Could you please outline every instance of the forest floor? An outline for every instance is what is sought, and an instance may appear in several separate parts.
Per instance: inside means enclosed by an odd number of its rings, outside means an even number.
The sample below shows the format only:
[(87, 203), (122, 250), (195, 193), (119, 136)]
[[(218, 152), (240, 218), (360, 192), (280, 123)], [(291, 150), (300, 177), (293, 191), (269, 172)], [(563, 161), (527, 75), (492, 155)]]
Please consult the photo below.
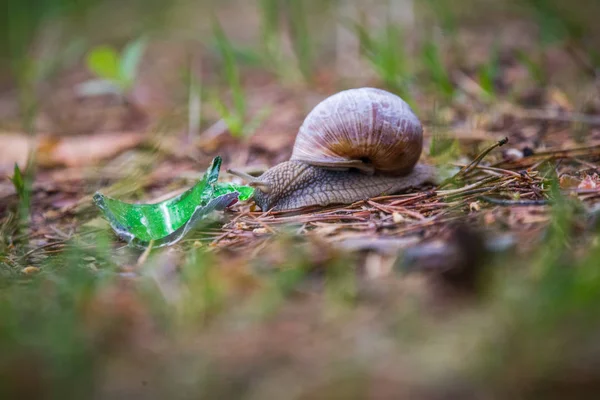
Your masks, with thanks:
[[(195, 54), (188, 44), (155, 40), (147, 46), (134, 84), (125, 93), (85, 97), (75, 88), (95, 76), (80, 58), (36, 86), (36, 114), (24, 120), (23, 98), (11, 89), (0, 96), (0, 173), (0, 258), (0, 388), (14, 397), (41, 398), (49, 394), (79, 398), (391, 398), (556, 398), (584, 396), (598, 391), (600, 354), (597, 342), (600, 293), (600, 78), (582, 43), (566, 39), (543, 47), (536, 36), (541, 27), (517, 17), (501, 34), (485, 26), (457, 28), (449, 42), (426, 44), (418, 56), (394, 53), (398, 45), (388, 47), (391, 32), (364, 37), (352, 60), (353, 40), (348, 40), (350, 62), (328, 53), (304, 76), (274, 69), (226, 39)], [(250, 203), (238, 203), (211, 217), (174, 246), (146, 251), (125, 246), (114, 234), (91, 200), (96, 190), (125, 201), (149, 203), (173, 197), (196, 183), (216, 155), (224, 158), (220, 180), (236, 180), (225, 172), (228, 167), (259, 172), (290, 157), (295, 135), (305, 116), (319, 101), (343, 88), (377, 86), (407, 96), (425, 127), (423, 162), (436, 166), (451, 182), (351, 204), (282, 212), (263, 212)], [(243, 127), (239, 133), (227, 122), (243, 108)], [(414, 77), (409, 86), (386, 73), (390, 69)], [(408, 58), (417, 59), (408, 70), (400, 65)], [(200, 121), (190, 105), (203, 106)], [(19, 164), (22, 177), (15, 179), (14, 163)], [(215, 106), (222, 99), (230, 111)], [(194, 98), (196, 84), (204, 91)]]

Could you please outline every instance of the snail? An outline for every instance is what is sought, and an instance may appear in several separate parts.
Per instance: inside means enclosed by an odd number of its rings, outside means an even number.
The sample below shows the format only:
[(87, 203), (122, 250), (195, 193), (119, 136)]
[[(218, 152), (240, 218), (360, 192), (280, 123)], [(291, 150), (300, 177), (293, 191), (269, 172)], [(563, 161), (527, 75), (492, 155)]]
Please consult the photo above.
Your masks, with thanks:
[(348, 204), (384, 194), (394, 194), (427, 182), (435, 182), (434, 169), (430, 166), (418, 163), (422, 150), (422, 125), (407, 103), (398, 96), (384, 90), (373, 88), (356, 88), (342, 91), (327, 98), (317, 105), (307, 116), (298, 132), (290, 160), (276, 165), (257, 177), (236, 170), (227, 170), (231, 174), (246, 180), (250, 186), (255, 187), (254, 201), (263, 211), (294, 209), (313, 205)]

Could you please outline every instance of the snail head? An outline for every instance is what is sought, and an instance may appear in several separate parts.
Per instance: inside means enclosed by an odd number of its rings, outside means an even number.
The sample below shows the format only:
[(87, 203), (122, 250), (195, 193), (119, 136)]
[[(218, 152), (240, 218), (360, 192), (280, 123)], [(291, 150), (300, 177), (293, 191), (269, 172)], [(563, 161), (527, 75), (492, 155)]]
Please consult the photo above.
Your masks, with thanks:
[(272, 190), (272, 185), (261, 180), (257, 177), (255, 177), (247, 173), (233, 169), (227, 169), (227, 173), (238, 177), (248, 182), (248, 185), (257, 189), (264, 193), (269, 194)]

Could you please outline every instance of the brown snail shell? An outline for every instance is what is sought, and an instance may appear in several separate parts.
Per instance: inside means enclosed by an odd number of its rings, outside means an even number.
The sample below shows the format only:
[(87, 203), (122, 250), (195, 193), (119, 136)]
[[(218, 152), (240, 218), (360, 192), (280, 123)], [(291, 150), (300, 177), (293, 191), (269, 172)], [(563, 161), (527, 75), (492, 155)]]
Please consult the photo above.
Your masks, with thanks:
[(395, 175), (404, 175), (410, 172), (419, 159), (422, 149), (422, 125), (407, 103), (398, 96), (384, 90), (373, 88), (360, 88), (342, 91), (327, 98), (317, 105), (308, 115), (300, 128), (294, 147), (291, 160), (301, 161), (311, 165), (337, 169), (357, 168), (365, 172)]

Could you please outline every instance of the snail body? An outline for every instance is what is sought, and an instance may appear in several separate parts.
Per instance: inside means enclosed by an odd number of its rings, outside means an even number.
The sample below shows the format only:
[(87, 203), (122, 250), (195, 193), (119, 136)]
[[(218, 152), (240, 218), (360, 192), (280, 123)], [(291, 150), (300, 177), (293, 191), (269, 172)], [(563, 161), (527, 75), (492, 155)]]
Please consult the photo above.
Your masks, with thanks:
[(255, 203), (263, 210), (281, 210), (292, 209), (315, 205), (324, 206), (331, 204), (348, 204), (380, 195), (397, 193), (410, 188), (424, 183), (432, 178), (433, 174), (431, 167), (418, 163), (408, 174), (401, 177), (389, 175), (369, 175), (356, 170), (340, 171), (317, 167), (298, 161), (291, 160), (280, 164), (266, 171), (259, 179), (263, 182), (269, 183), (272, 189), (264, 191), (258, 186), (254, 196)]
[(283, 162), (269, 169), (258, 178), (234, 171), (229, 172), (247, 179), (250, 185), (256, 188), (254, 200), (263, 211), (292, 209), (314, 205), (347, 204), (384, 194), (393, 194), (424, 183), (434, 181), (434, 171), (432, 167), (418, 163), (422, 149), (422, 126), (408, 104), (399, 97), (384, 90), (372, 88), (360, 88), (342, 91), (322, 101), (308, 115), (299, 130), (290, 161)]

